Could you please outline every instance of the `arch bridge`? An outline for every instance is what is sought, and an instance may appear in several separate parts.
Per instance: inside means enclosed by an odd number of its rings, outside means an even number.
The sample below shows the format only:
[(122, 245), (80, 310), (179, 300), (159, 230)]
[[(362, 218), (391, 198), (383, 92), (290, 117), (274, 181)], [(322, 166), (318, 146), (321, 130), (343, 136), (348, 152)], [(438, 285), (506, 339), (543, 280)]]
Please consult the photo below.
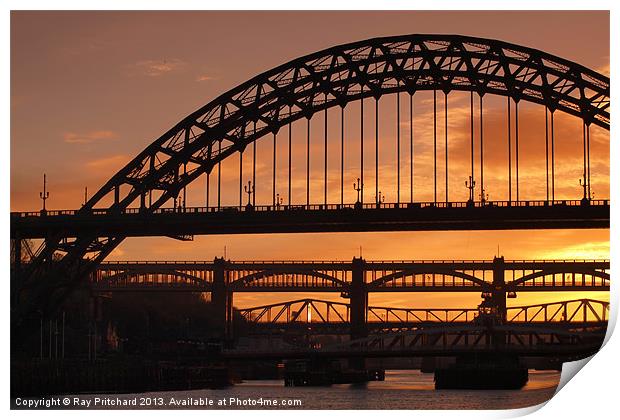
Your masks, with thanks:
[[(252, 333), (270, 333), (286, 331), (295, 331), (308, 334), (349, 334), (350, 304), (347, 303), (317, 299), (299, 299), (291, 301), (240, 309), (241, 314), (245, 320), (252, 323)], [(569, 330), (606, 327), (609, 316), (609, 302), (590, 299), (576, 299), (565, 301), (506, 307), (506, 324), (537, 326), (551, 328), (560, 326)], [(407, 308), (376, 306), (369, 306), (366, 318), (369, 331), (384, 331), (413, 329), (451, 325), (469, 325), (483, 322), (484, 312), (479, 308)]]
[(230, 261), (216, 258), (212, 261), (111, 261), (101, 263), (90, 278), (92, 290), (103, 292), (151, 291), (211, 292), (219, 269), (229, 292), (329, 292), (348, 293), (352, 287), (353, 279), (359, 271), (367, 292), (492, 292), (495, 280), (503, 278), (505, 293), (540, 291), (609, 291), (609, 260), (505, 260), (499, 257), (492, 260), (427, 260), (395, 261), (368, 261), (356, 258), (351, 261)]
[[(591, 130), (609, 131), (609, 78), (579, 64), (538, 50), (497, 40), (451, 35), (405, 35), (353, 42), (303, 56), (254, 77), (193, 112), (145, 148), (102, 187), (80, 209), (11, 213), (11, 237), (19, 248), (24, 237), (45, 239), (29, 265), (17, 260), (12, 271), (13, 299), (20, 313), (50, 312), (128, 236), (168, 236), (186, 241), (196, 234), (279, 232), (496, 229), (537, 228), (589, 228), (609, 226), (609, 200), (592, 198)], [(538, 133), (538, 143), (544, 146), (545, 170), (540, 172), (545, 192), (526, 194), (523, 185), (523, 159), (530, 159), (520, 144), (520, 108), (525, 102), (538, 106), (546, 121), (544, 133)], [(555, 116), (559, 113), (566, 114), (581, 124), (578, 169), (583, 179), (575, 181), (571, 197), (560, 197), (557, 186)], [(469, 131), (465, 171), (457, 173), (449, 128), (450, 100), (458, 92), (469, 93)], [(506, 193), (489, 193), (489, 162), (483, 158), (489, 142), (502, 143), (507, 155), (504, 175)], [(485, 99), (495, 95), (505, 99), (506, 129), (504, 138), (485, 138)], [(432, 94), (433, 118), (423, 113), (424, 123), (434, 122), (421, 140), (415, 122), (416, 97)], [(415, 166), (416, 160), (432, 139), (433, 158), (421, 169)], [(239, 182), (232, 188), (222, 185), (223, 171), (232, 165)], [(395, 131), (394, 139), (384, 133), (386, 117)], [(200, 191), (200, 203), (191, 204), (191, 190)], [(466, 182), (468, 194), (456, 192), (454, 186)], [(397, 278), (373, 284), (377, 289), (396, 282)], [(258, 147), (269, 152), (267, 159), (260, 159)], [(443, 122), (438, 118), (437, 105), (443, 105)], [(385, 118), (388, 103), (392, 110)]]

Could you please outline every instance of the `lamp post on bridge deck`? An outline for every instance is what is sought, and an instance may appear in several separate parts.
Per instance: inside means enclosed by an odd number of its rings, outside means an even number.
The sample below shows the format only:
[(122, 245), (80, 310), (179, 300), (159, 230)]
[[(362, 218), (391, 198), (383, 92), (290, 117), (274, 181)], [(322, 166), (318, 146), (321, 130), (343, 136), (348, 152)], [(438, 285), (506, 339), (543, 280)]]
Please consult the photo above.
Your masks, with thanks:
[(360, 179), (361, 178), (357, 178), (357, 185), (354, 181), (353, 186), (354, 189), (357, 193), (357, 200), (355, 204), (355, 208), (361, 208), (362, 206), (362, 204), (360, 200), (360, 193), (363, 189), (363, 184), (361, 184)]
[(47, 213), (46, 206), (46, 201), (49, 197), (50, 194), (48, 190), (47, 192), (46, 181), (46, 175), (44, 172), (43, 181), (43, 191), (39, 193), (40, 197), (42, 201), (42, 207), (41, 214), (44, 215)]

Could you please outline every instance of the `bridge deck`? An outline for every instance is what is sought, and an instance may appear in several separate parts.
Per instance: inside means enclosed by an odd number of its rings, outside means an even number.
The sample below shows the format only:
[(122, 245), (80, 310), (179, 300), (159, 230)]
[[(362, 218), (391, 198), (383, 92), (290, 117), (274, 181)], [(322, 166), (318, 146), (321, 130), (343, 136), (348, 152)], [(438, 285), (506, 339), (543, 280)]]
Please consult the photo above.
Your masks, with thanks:
[(86, 232), (95, 232), (102, 236), (132, 237), (137, 236), (168, 236), (177, 237), (185, 235), (271, 233), (392, 231), (496, 230), (517, 229), (609, 228), (610, 206), (608, 200), (596, 200), (585, 206), (579, 201), (478, 202), (471, 206), (464, 202), (438, 203), (386, 203), (358, 206), (352, 205), (257, 206), (249, 210), (244, 207), (221, 207), (165, 208), (157, 210), (153, 213), (141, 212), (139, 208), (131, 208), (116, 212), (112, 210), (67, 210), (42, 212), (11, 213), (11, 237), (32, 238), (43, 238), (55, 232), (62, 232), (70, 237)]

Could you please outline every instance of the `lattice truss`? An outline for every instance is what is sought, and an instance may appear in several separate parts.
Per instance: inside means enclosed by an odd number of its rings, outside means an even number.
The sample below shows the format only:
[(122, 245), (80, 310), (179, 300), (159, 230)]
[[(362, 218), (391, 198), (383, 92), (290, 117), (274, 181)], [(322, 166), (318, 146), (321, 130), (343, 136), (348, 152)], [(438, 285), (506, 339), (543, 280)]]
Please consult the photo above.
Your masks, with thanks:
[[(264, 324), (280, 324), (303, 323), (314, 324), (329, 323), (344, 324), (350, 322), (350, 305), (347, 303), (317, 299), (300, 299), (296, 300), (240, 309), (241, 315), (249, 322)], [(606, 322), (609, 317), (609, 302), (590, 299), (575, 299), (566, 301), (509, 307), (507, 309), (507, 323), (549, 323), (553, 322), (579, 324), (586, 323), (596, 324)], [(468, 323), (475, 321), (479, 314), (479, 309), (457, 308), (406, 308), (375, 306), (368, 306), (367, 323), (387, 323), (409, 325)]]
[(419, 90), (460, 90), (501, 95), (544, 105), (553, 110), (560, 110), (584, 119), (586, 123), (609, 128), (609, 79), (575, 63), (535, 50), (497, 41), (456, 36), (412, 36), (377, 39), (336, 47), (294, 60), (256, 77), (224, 94), (189, 116), (153, 143), (126, 166), (85, 205), (91, 209), (109, 195), (114, 195), (114, 207), (124, 208), (139, 200), (142, 207), (157, 208), (180, 193), (181, 189), (202, 174), (211, 171), (216, 163), (236, 152), (243, 151), (248, 144), (265, 135), (276, 132), (291, 121), (312, 117), (316, 112), (335, 106), (343, 106), (355, 100), (403, 91), (412, 94)]
[(563, 346), (580, 347), (600, 347), (600, 339), (601, 335), (600, 331), (586, 332), (574, 332), (551, 329), (542, 329), (532, 330), (531, 327), (509, 325), (496, 327), (493, 331), (483, 327), (471, 326), (432, 328), (386, 334), (372, 335), (368, 337), (334, 345), (323, 350), (330, 351), (340, 350), (361, 351), (417, 351), (462, 350), (466, 351), (477, 350), (495, 350), (500, 347), (504, 350), (524, 351), (547, 350), (556, 351)]
[[(481, 95), (495, 94), (544, 105), (553, 111), (562, 111), (583, 119), (586, 124), (594, 124), (609, 130), (609, 78), (580, 65), (540, 51), (494, 40), (450, 35), (409, 35), (374, 39), (335, 47), (296, 59), (257, 76), (222, 95), (187, 117), (146, 148), (106, 183), (80, 210), (86, 213), (94, 208), (107, 208), (112, 212), (138, 204), (148, 214), (177, 197), (183, 188), (205, 173), (210, 173), (220, 160), (244, 150), (246, 146), (264, 135), (277, 132), (282, 126), (299, 119), (310, 118), (317, 112), (335, 106), (343, 107), (355, 100), (399, 92), (406, 92), (412, 95), (418, 90), (473, 91)], [(69, 239), (61, 234), (48, 238), (37, 254), (29, 272), (22, 276), (25, 282), (39, 276), (47, 261), (62, 258), (62, 263), (55, 266), (66, 284), (91, 272), (124, 238), (120, 236), (102, 238), (95, 233)]]

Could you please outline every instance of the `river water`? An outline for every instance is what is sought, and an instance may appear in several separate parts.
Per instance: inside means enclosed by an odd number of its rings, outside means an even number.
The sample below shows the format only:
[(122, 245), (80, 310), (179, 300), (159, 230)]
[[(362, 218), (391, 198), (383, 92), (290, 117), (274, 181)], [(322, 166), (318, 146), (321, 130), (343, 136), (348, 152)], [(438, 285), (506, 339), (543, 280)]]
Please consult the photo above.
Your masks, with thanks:
[[(202, 409), (458, 409), (502, 409), (527, 407), (539, 404), (548, 400), (552, 397), (559, 381), (560, 373), (555, 371), (530, 371), (528, 384), (522, 390), (492, 390), (478, 391), (456, 390), (434, 390), (433, 374), (428, 374), (415, 370), (387, 370), (384, 382), (370, 382), (364, 385), (334, 385), (330, 387), (283, 387), (283, 380), (246, 381), (229, 389), (155, 392), (138, 394), (106, 395), (111, 401), (94, 404), (90, 408), (123, 408), (117, 406), (119, 400), (132, 399), (137, 402), (137, 406), (124, 408), (155, 408), (170, 409), (179, 408)], [(92, 398), (96, 396), (82, 396), (80, 398)], [(226, 405), (218, 405), (225, 401)]]

